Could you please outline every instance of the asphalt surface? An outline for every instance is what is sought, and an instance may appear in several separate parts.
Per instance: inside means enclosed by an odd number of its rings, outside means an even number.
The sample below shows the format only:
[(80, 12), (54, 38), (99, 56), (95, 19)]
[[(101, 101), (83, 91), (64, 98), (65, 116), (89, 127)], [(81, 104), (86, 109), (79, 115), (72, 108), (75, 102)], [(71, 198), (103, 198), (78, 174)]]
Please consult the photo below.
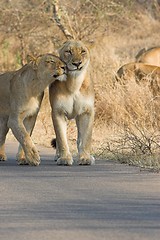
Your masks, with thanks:
[(17, 148), (17, 143), (12, 142), (8, 142), (6, 148), (9, 160), (5, 162), (0, 162), (0, 240), (101, 240), (122, 240), (160, 240), (160, 174), (142, 171), (138, 168), (120, 164), (106, 160), (97, 160), (95, 166), (57, 166), (53, 159), (54, 151), (51, 149), (38, 147), (42, 160), (41, 165), (37, 167), (23, 166), (18, 166), (15, 159)]

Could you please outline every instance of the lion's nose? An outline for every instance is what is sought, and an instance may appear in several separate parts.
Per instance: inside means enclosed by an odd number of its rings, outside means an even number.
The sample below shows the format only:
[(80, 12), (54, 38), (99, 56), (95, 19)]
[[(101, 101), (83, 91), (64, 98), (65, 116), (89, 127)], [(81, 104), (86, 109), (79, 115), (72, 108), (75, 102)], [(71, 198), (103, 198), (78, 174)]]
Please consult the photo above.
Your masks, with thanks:
[(77, 61), (79, 62), (74, 62), (72, 63), (74, 66), (79, 67), (82, 62), (83, 61)]

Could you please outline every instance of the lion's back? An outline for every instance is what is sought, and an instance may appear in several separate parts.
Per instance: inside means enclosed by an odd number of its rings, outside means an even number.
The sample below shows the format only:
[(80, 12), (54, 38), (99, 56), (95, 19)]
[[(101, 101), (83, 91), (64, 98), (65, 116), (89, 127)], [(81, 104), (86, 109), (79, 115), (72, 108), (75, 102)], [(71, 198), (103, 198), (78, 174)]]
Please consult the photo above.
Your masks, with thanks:
[(139, 62), (146, 63), (152, 65), (160, 66), (160, 47), (154, 47), (156, 48), (152, 48), (147, 50), (143, 52), (141, 53), (143, 54), (137, 54), (136, 61)]

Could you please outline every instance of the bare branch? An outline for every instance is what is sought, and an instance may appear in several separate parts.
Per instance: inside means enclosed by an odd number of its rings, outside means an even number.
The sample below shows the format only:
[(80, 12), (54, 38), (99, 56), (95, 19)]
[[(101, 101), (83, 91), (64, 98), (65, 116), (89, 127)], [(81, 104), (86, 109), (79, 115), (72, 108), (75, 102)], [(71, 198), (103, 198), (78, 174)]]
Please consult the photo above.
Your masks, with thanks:
[(20, 61), (22, 62), (20, 62), (22, 66), (24, 66), (26, 62), (25, 59), (25, 49), (24, 38), (23, 34), (19, 33), (18, 36), (18, 37), (20, 41)]
[(63, 33), (67, 39), (74, 39), (74, 37), (68, 30), (61, 22), (61, 17), (60, 19), (59, 13), (58, 0), (54, 0), (52, 1), (53, 11), (53, 19), (56, 23), (57, 25)]

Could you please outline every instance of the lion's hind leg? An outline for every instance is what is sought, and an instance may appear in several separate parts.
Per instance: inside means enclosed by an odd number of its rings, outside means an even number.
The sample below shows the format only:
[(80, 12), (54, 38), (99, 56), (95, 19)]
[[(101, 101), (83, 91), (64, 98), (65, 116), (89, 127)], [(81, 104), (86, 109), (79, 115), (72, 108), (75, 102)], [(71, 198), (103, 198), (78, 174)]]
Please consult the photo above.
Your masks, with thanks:
[(28, 165), (28, 162), (26, 160), (25, 154), (23, 149), (21, 145), (22, 144), (19, 144), (18, 151), (16, 157), (19, 165)]
[(8, 158), (7, 157), (5, 153), (5, 142), (6, 136), (8, 132), (9, 128), (7, 126), (8, 117), (0, 117), (0, 161), (4, 161)]

